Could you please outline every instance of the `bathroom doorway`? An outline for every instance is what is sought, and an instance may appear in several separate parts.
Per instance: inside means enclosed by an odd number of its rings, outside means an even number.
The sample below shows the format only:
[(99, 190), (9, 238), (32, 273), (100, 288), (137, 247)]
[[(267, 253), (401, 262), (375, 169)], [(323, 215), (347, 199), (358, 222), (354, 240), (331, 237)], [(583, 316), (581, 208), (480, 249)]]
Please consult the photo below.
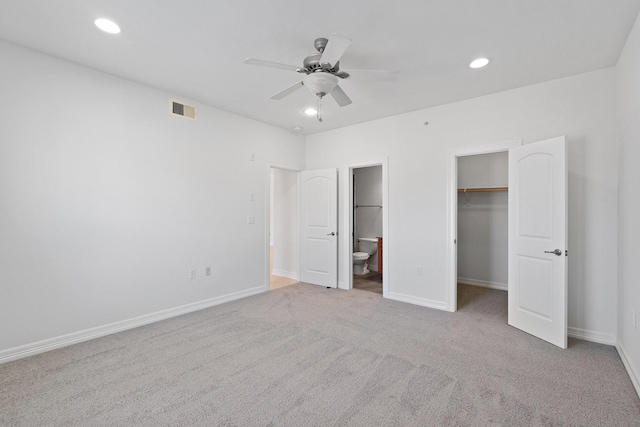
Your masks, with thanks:
[(352, 288), (371, 292), (383, 295), (383, 264), (384, 254), (382, 249), (383, 245), (383, 188), (382, 165), (351, 168), (351, 196), (351, 222)]
[(299, 282), (300, 276), (299, 192), (299, 172), (282, 168), (270, 167), (269, 174), (270, 189), (269, 194), (269, 290), (279, 289)]

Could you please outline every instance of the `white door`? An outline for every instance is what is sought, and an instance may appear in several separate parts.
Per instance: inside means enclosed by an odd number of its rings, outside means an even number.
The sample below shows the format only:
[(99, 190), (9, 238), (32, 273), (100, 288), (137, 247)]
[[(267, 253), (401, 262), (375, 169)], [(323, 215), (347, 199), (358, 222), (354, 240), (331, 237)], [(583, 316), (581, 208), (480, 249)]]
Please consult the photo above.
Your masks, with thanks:
[(301, 171), (301, 281), (303, 282), (337, 288), (337, 282), (337, 191), (337, 169), (327, 169), (323, 170)]
[(509, 149), (509, 223), (508, 324), (563, 348), (567, 348), (567, 182), (565, 136)]

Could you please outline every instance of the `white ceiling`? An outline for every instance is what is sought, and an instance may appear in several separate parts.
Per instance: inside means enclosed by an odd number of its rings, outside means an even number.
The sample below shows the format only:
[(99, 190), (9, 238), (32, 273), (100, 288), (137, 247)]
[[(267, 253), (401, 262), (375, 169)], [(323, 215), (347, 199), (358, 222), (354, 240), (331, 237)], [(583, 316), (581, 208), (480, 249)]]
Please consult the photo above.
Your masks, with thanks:
[[(0, 38), (5, 40), (151, 86), (219, 108), (288, 129), (299, 126), (308, 134), (322, 131), (615, 65), (640, 8), (639, 0), (302, 0), (0, 0)], [(313, 42), (316, 37), (327, 37), (334, 32), (354, 40), (341, 61), (341, 69), (386, 69), (400, 72), (397, 82), (343, 80), (340, 84), (354, 103), (341, 109), (330, 97), (323, 100), (323, 122), (301, 115), (304, 107), (315, 105), (315, 97), (305, 88), (277, 102), (268, 97), (301, 79), (301, 75), (289, 71), (242, 64), (244, 58), (251, 57), (300, 66), (304, 57), (315, 52)], [(122, 33), (114, 36), (99, 31), (92, 22), (98, 17), (110, 17), (122, 27)], [(493, 60), (487, 67), (475, 71), (468, 67), (470, 60), (484, 56)]]

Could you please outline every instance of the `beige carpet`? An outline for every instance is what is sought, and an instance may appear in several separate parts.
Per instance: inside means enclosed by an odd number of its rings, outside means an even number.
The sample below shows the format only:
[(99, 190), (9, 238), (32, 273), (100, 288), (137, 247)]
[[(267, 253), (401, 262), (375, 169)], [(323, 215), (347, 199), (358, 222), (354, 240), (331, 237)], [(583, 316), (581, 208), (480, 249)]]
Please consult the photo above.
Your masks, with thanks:
[(0, 426), (327, 426), (639, 426), (640, 403), (614, 347), (570, 339), (570, 348), (564, 351), (505, 325), (506, 293), (462, 288), (460, 312), (448, 313), (388, 300), (370, 292), (334, 290), (312, 285), (298, 284), (264, 294), (25, 359), (0, 365)]

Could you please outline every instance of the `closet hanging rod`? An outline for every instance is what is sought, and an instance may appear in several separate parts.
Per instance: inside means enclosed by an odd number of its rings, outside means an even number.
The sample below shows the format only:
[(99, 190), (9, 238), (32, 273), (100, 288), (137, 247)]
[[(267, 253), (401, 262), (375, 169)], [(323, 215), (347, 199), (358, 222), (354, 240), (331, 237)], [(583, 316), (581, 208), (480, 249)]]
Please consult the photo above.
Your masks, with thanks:
[(356, 208), (365, 207), (380, 208), (384, 207), (381, 205), (357, 205), (355, 206)]
[(486, 187), (484, 188), (468, 188), (458, 189), (458, 193), (464, 193), (483, 192), (504, 192), (508, 191), (508, 187)]

